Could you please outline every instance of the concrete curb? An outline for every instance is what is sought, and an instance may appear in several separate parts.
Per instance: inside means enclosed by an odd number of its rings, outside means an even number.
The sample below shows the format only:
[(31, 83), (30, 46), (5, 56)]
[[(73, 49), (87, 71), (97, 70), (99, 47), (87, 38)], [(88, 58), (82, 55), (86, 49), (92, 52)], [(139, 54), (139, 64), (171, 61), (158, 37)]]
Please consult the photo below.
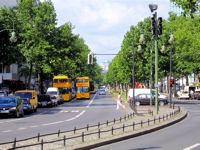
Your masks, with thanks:
[(97, 143), (89, 145), (83, 147), (75, 148), (75, 150), (86, 150), (90, 149), (95, 148), (109, 144), (110, 144), (121, 141), (132, 138), (146, 134), (159, 130), (172, 125), (181, 121), (187, 117), (188, 113), (185, 111), (181, 111), (182, 115), (177, 118), (175, 118), (170, 122), (164, 122), (164, 124), (159, 125), (155, 127), (155, 126), (149, 129), (147, 129), (143, 131), (136, 133), (128, 135), (121, 137), (117, 137), (113, 139)]

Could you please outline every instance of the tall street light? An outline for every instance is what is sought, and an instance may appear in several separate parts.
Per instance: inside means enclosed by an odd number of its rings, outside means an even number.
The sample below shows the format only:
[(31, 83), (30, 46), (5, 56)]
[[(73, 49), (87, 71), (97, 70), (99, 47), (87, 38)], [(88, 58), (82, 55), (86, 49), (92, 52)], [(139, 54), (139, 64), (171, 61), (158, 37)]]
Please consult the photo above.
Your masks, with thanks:
[[(174, 42), (174, 37), (172, 33), (170, 36), (170, 37), (169, 41), (168, 41), (171, 46), (170, 51), (170, 75), (169, 76), (171, 77), (169, 77), (171, 81), (172, 71), (172, 49)], [(172, 86), (170, 83), (170, 89), (169, 93), (170, 97), (170, 107), (171, 109), (172, 101)]]
[[(155, 96), (155, 106), (156, 114), (158, 114), (158, 49), (157, 44), (158, 46), (157, 42), (158, 38), (157, 40), (158, 36), (157, 29), (157, 13), (156, 11), (153, 15), (152, 20), (152, 29), (154, 37), (155, 47), (155, 87), (156, 91)], [(149, 4), (149, 7), (152, 13), (157, 10), (158, 6), (155, 4)]]

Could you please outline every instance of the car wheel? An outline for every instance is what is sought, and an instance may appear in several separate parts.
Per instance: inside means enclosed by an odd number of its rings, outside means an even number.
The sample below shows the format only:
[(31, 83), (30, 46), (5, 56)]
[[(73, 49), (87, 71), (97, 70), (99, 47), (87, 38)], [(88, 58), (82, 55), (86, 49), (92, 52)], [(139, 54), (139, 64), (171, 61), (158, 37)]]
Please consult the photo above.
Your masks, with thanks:
[(160, 106), (164, 106), (164, 102), (162, 101), (160, 101), (159, 104)]
[(135, 103), (136, 106), (139, 106), (140, 104), (139, 100), (138, 102), (137, 100)]

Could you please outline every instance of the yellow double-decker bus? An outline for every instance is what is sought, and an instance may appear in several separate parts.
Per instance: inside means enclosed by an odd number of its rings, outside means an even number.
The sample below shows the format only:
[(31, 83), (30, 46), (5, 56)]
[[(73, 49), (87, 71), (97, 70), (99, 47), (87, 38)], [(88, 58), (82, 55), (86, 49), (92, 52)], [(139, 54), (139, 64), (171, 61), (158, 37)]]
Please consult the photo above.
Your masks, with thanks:
[(76, 99), (90, 99), (90, 86), (89, 77), (85, 76), (86, 77), (77, 77), (76, 80), (76, 90), (77, 88), (76, 95)]
[(67, 76), (54, 76), (53, 81), (53, 87), (57, 87), (58, 88), (60, 93), (62, 96), (64, 101), (70, 101), (72, 98), (72, 79)]

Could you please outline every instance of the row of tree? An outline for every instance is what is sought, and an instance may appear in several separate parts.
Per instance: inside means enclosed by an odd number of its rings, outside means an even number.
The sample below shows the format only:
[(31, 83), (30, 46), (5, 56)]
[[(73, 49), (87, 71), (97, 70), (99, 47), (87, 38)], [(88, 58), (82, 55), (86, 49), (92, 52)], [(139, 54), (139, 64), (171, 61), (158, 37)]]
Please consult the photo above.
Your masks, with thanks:
[[(163, 34), (158, 37), (159, 62), (158, 63), (159, 70), (158, 72), (159, 80), (162, 82), (163, 77), (169, 76), (170, 60), (170, 49), (172, 48), (173, 53), (172, 60), (173, 63), (172, 70), (174, 78), (178, 79), (182, 77), (186, 77), (192, 72), (196, 74), (200, 73), (200, 33), (200, 17), (199, 13), (200, 7), (198, 0), (187, 0), (183, 2), (182, 0), (173, 0), (177, 5), (183, 9), (183, 15), (178, 16), (178, 15), (170, 11), (168, 20), (164, 20), (162, 24), (163, 28)], [(154, 78), (155, 62), (155, 52), (153, 36), (151, 32), (152, 31), (151, 22), (151, 18), (149, 17), (144, 19), (145, 20), (140, 22), (135, 26), (131, 26), (129, 31), (125, 34), (124, 39), (121, 46), (121, 49), (116, 57), (112, 61), (106, 74), (106, 82), (116, 87), (119, 83), (125, 85), (131, 84), (130, 78), (132, 78), (133, 64), (133, 45), (134, 47), (134, 57), (135, 61), (134, 65), (135, 69), (135, 81), (146, 84), (149, 83), (151, 76), (151, 65), (152, 67), (153, 74), (152, 78)], [(137, 51), (137, 48), (139, 45), (140, 34), (144, 34), (145, 40), (145, 44), (141, 45), (143, 51)], [(175, 41), (173, 45), (169, 45), (170, 34), (173, 34)], [(165, 46), (166, 49), (163, 51), (161, 46)], [(122, 54), (130, 54), (128, 55), (120, 55)], [(192, 3), (189, 2), (192, 1)]]
[[(8, 9), (2, 8), (0, 11), (0, 30), (9, 29), (13, 29), (13, 21), (14, 23), (14, 30), (18, 39), (16, 43), (9, 42), (10, 31), (6, 30), (0, 33), (0, 53), (1, 61), (4, 65), (8, 65), (16, 62), (19, 66), (25, 64), (29, 64), (21, 68), (21, 75), (29, 77), (29, 88), (32, 76), (30, 76), (35, 75), (41, 85), (44, 80), (48, 80), (51, 81), (54, 75), (67, 75), (74, 79), (75, 77), (80, 76), (88, 76), (94, 81), (99, 82), (102, 80), (101, 69), (98, 65), (95, 59), (93, 64), (89, 65), (87, 63), (87, 56), (90, 50), (81, 37), (71, 32), (74, 28), (72, 24), (68, 22), (63, 25), (59, 27), (55, 26), (57, 25), (56, 15), (54, 7), (51, 1), (46, 1), (42, 2), (33, 0), (28, 0), (18, 3), (17, 9)], [(40, 85), (41, 91), (43, 91), (43, 86)]]

